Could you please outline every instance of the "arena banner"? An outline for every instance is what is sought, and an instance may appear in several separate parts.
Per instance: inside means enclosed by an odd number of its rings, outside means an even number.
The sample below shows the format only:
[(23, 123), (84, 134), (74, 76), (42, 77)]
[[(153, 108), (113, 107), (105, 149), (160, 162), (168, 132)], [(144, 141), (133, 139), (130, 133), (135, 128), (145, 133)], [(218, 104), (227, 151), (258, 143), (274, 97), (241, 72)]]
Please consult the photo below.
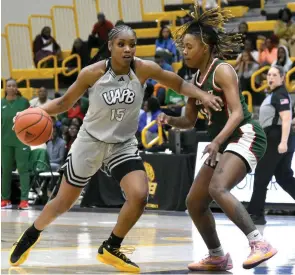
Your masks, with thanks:
[[(145, 169), (147, 173), (149, 185), (149, 199), (146, 209), (153, 209), (179, 211), (184, 211), (186, 208), (185, 203), (185, 199), (192, 183), (194, 178), (194, 171), (196, 155), (194, 154), (181, 154), (181, 155), (157, 153), (143, 153), (141, 156), (143, 160)], [(99, 170), (91, 179), (85, 190), (85, 194), (81, 202), (81, 206), (86, 207), (119, 207), (123, 205), (124, 201), (124, 195), (118, 183), (108, 173)]]
[[(253, 189), (255, 171), (253, 171), (245, 177), (231, 192), (235, 196), (242, 202), (249, 202), (251, 198)], [(277, 183), (274, 176), (268, 186), (268, 190), (266, 200), (267, 203), (295, 203), (292, 197), (281, 188)], [(196, 156), (195, 177), (203, 164), (206, 158), (201, 159), (205, 148), (209, 143), (207, 142), (199, 142)], [(292, 168), (295, 172), (295, 158), (293, 157), (292, 164)]]

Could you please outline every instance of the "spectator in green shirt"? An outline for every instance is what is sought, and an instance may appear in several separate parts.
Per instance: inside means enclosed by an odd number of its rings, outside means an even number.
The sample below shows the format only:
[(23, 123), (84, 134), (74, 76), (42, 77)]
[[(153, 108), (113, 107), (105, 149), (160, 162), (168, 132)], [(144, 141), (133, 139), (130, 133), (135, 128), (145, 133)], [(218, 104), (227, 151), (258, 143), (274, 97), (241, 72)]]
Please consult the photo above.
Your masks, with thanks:
[(183, 95), (180, 95), (178, 94), (173, 90), (169, 88), (166, 93), (165, 99), (165, 103), (166, 107), (167, 108), (163, 109), (163, 112), (170, 116), (180, 116), (181, 114), (181, 110), (185, 104), (185, 99)]
[(12, 79), (7, 81), (6, 87), (5, 96), (1, 101), (1, 151), (2, 159), (1, 157), (2, 175), (2, 195), (1, 208), (10, 208), (12, 207), (10, 199), (11, 195), (11, 183), (13, 167), (16, 161), (16, 164), (20, 179), (21, 191), (21, 201), (18, 207), (20, 209), (29, 209), (28, 200), (28, 195), (30, 187), (29, 166), (30, 147), (21, 143), (12, 129), (13, 125), (13, 119), (17, 112), (20, 112), (30, 107), (28, 100), (19, 95), (16, 81)]

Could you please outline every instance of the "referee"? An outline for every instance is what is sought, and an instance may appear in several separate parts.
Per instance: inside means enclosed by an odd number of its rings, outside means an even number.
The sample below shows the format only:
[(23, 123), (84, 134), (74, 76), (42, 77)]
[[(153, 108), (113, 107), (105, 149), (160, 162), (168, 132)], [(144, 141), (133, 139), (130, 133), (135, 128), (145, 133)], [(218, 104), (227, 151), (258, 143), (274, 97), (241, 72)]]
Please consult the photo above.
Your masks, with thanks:
[(258, 163), (255, 171), (254, 188), (251, 200), (248, 209), (255, 224), (266, 224), (264, 213), (264, 208), (267, 190), (267, 187), (273, 175), (275, 176), (278, 184), (295, 199), (295, 180), (291, 166), (294, 150), (293, 137), (290, 133), (292, 117), (292, 105), (290, 97), (284, 85), (284, 79), (285, 75), (283, 67), (275, 65), (269, 69), (267, 77), (268, 84), (271, 89), (270, 95), (265, 98), (260, 108), (259, 121), (265, 132), (267, 137), (267, 141), (268, 145), (264, 156)]

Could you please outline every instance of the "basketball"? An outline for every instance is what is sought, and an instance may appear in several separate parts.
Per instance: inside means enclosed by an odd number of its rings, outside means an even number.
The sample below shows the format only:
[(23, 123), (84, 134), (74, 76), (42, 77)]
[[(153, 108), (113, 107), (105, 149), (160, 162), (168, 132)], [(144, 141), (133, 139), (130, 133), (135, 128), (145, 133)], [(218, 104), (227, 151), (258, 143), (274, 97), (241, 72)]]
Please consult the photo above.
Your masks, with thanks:
[(15, 121), (14, 130), (19, 140), (23, 143), (29, 146), (37, 146), (42, 144), (48, 141), (52, 134), (53, 126), (51, 118), (45, 111), (40, 108), (30, 108), (20, 113), (17, 117)]

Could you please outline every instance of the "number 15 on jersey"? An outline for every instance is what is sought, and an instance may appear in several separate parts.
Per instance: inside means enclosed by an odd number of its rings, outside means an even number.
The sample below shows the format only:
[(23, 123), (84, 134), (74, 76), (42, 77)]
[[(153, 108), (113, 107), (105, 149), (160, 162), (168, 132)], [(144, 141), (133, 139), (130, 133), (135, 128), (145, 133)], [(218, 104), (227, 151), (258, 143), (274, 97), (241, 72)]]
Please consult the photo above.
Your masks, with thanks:
[(125, 115), (126, 109), (125, 109), (119, 108), (121, 109), (112, 109), (111, 112), (111, 121), (115, 120), (119, 121), (122, 121)]

